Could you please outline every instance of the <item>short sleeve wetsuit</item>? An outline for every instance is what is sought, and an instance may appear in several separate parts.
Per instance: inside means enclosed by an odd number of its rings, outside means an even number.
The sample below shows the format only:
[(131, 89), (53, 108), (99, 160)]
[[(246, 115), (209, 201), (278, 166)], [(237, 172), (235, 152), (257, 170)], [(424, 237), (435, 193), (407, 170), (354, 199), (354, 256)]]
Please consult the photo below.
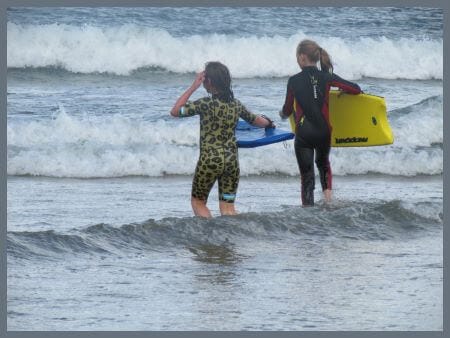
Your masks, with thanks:
[(240, 173), (238, 157), (238, 149), (235, 134), (235, 129), (240, 117), (252, 124), (257, 116), (247, 110), (241, 102), (236, 99), (226, 102), (214, 96), (206, 97), (193, 101), (187, 102), (180, 110), (179, 116), (184, 117), (200, 115), (200, 153), (195, 172), (192, 187), (192, 196), (198, 199), (207, 201), (210, 192), (216, 180), (218, 180), (219, 196), (219, 200), (231, 203), (234, 203), (238, 186)]
[(286, 117), (294, 113), (296, 125), (295, 152), (301, 176), (302, 190), (301, 196), (303, 205), (313, 205), (315, 180), (314, 167), (314, 150), (316, 154), (316, 164), (319, 171), (322, 190), (332, 189), (332, 174), (329, 159), (332, 127), (330, 123), (328, 106), (330, 87), (337, 87), (346, 92), (353, 94), (361, 93), (360, 87), (356, 84), (345, 80), (334, 74), (320, 70), (314, 66), (303, 67), (301, 72), (289, 78), (287, 88), (287, 92), (282, 114)]

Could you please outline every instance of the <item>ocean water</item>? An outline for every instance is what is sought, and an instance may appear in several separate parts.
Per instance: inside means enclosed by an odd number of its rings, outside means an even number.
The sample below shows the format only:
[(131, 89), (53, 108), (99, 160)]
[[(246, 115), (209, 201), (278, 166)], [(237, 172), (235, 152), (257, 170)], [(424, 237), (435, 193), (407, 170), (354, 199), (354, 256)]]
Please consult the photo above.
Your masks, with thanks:
[[(7, 330), (375, 330), (443, 330), (443, 10), (428, 8), (149, 8), (11, 8), (7, 12), (7, 58), (8, 218), (7, 231), (8, 287)], [(300, 182), (292, 141), (240, 151), (241, 178), (236, 206), (240, 214), (235, 217), (219, 217), (216, 186), (208, 202), (215, 218), (208, 220), (193, 218), (190, 203), (191, 180), (198, 155), (199, 118), (178, 120), (169, 117), (169, 110), (207, 60), (219, 60), (230, 67), (234, 93), (250, 110), (270, 116), (281, 129), (289, 126), (276, 115), (283, 105), (288, 77), (299, 71), (295, 58), (295, 46), (304, 38), (313, 38), (332, 55), (336, 74), (358, 83), (365, 92), (385, 97), (395, 140), (393, 145), (369, 148), (332, 148), (331, 161), (334, 177), (334, 202), (324, 205), (317, 183), (315, 208), (300, 208)], [(207, 95), (202, 87), (193, 95), (193, 99)]]

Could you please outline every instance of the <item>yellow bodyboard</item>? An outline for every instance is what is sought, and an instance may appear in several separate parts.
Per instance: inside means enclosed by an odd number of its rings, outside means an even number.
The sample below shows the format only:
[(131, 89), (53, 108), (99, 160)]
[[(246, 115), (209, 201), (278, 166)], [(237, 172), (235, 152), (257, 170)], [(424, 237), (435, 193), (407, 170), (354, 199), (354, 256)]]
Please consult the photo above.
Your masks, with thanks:
[[(394, 140), (393, 134), (387, 118), (385, 99), (382, 97), (366, 94), (353, 95), (335, 90), (331, 90), (329, 100), (330, 122), (332, 126), (332, 140), (331, 145), (334, 147), (361, 147), (376, 146), (392, 144)], [(295, 133), (295, 125), (294, 114), (292, 114), (289, 119), (292, 131)]]

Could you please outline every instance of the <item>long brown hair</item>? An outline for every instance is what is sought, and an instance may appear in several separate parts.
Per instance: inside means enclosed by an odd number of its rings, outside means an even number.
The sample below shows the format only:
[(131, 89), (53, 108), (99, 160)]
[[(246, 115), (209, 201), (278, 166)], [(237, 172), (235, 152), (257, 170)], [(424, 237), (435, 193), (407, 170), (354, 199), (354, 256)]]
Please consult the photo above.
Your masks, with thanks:
[(209, 79), (210, 83), (218, 93), (214, 93), (218, 98), (228, 102), (232, 101), (234, 99), (234, 95), (232, 90), (231, 77), (230, 73), (227, 67), (221, 63), (216, 61), (206, 63), (205, 68), (205, 80)]
[(297, 57), (301, 54), (305, 54), (311, 62), (316, 62), (320, 61), (320, 66), (322, 70), (328, 72), (333, 73), (333, 67), (330, 56), (327, 51), (319, 46), (315, 41), (306, 39), (301, 41), (297, 47)]

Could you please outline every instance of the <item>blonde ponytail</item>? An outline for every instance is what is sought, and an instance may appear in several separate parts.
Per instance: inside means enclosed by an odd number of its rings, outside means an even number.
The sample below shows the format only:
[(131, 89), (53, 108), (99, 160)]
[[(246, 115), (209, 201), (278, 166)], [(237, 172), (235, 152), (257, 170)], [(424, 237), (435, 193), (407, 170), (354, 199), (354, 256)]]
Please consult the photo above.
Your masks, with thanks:
[(306, 39), (301, 41), (297, 47), (297, 57), (301, 54), (305, 54), (311, 62), (316, 62), (314, 63), (320, 62), (320, 66), (323, 71), (333, 73), (333, 67), (331, 59), (327, 51), (320, 47), (316, 42), (311, 40)]

